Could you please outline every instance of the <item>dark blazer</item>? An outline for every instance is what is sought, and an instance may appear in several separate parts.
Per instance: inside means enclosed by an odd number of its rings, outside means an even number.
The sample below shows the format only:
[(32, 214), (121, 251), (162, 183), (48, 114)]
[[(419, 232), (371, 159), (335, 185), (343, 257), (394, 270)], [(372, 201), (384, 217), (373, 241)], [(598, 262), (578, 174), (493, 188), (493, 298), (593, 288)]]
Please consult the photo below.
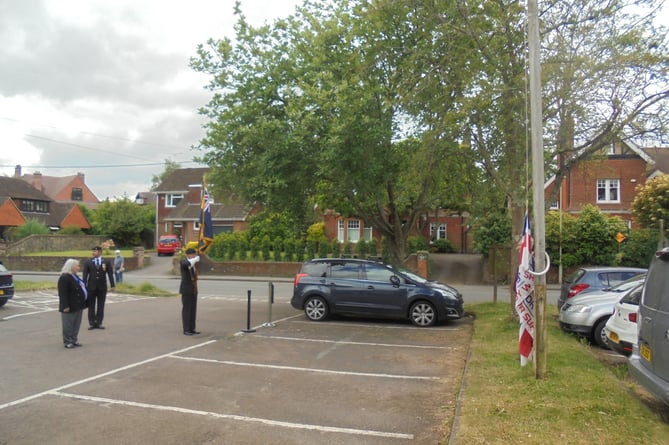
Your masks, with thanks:
[(101, 265), (99, 269), (91, 258), (84, 263), (83, 268), (82, 277), (89, 291), (98, 290), (107, 290), (107, 276), (108, 278), (111, 289), (115, 287), (113, 272), (113, 268), (109, 260), (101, 258)]
[(194, 266), (193, 268), (187, 258), (180, 261), (180, 266), (181, 280), (180, 284), (179, 293), (183, 295), (193, 296), (196, 292), (197, 270)]
[(87, 301), (83, 290), (73, 275), (68, 273), (64, 273), (60, 275), (58, 282), (59, 310), (62, 313), (64, 309), (69, 307), (71, 312), (83, 309), (87, 307)]

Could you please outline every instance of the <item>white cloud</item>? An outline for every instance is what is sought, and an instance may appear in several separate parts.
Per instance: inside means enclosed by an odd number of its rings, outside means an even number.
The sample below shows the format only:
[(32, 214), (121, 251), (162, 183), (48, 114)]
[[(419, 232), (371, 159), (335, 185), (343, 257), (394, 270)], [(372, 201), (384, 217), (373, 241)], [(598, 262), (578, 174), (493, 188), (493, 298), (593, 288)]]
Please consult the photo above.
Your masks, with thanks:
[[(234, 0), (191, 0), (187, 3), (155, 0), (25, 0), (20, 2), (1, 2), (0, 7), (0, 60), (4, 61), (0, 75), (0, 174), (13, 175), (15, 164), (22, 164), (24, 174), (39, 171), (47, 175), (59, 176), (85, 172), (87, 184), (99, 198), (136, 194), (149, 188), (152, 176), (162, 172), (164, 159), (169, 159), (190, 167), (195, 153), (189, 149), (203, 136), (203, 119), (196, 110), (208, 101), (209, 95), (203, 88), (209, 79), (189, 68), (189, 59), (195, 55), (196, 46), (211, 38), (234, 37)], [(241, 0), (241, 7), (248, 21), (255, 25), (291, 14), (300, 0)], [(133, 167), (115, 167), (129, 164)]]

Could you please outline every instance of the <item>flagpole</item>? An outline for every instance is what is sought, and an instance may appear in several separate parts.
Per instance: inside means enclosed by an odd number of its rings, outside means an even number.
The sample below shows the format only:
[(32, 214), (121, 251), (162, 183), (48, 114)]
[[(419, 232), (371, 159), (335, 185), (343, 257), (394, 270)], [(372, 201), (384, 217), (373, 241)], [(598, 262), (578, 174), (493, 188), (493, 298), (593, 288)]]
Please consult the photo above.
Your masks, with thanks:
[[(529, 59), (530, 97), (530, 126), (532, 162), (532, 173), (534, 220), (534, 250), (535, 270), (544, 271), (546, 266), (545, 245), (545, 230), (544, 175), (542, 106), (541, 85), (540, 44), (538, 9), (538, 0), (528, 0), (528, 27)], [(542, 379), (547, 377), (546, 324), (546, 277), (544, 273), (535, 275), (535, 314), (534, 359), (535, 378)]]

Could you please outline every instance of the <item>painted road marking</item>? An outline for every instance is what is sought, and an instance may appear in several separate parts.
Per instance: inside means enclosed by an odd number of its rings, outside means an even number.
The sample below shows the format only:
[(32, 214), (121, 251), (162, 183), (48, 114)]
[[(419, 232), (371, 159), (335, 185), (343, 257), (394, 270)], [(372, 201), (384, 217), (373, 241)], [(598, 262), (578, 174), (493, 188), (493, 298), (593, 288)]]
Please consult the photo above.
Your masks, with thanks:
[(440, 346), (418, 345), (397, 344), (362, 342), (335, 340), (300, 338), (291, 337), (273, 336), (259, 335), (258, 337), (281, 340), (327, 343), (342, 345), (378, 346), (383, 347), (392, 347), (416, 349), (435, 349), (446, 350), (459, 349), (457, 348)]

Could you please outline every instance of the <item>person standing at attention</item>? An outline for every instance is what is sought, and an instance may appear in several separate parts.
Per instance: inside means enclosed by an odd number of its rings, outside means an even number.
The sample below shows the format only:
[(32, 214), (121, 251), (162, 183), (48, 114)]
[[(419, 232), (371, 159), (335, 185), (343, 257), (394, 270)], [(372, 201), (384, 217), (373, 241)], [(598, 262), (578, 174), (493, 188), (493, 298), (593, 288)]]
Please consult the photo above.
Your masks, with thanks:
[(201, 334), (195, 329), (196, 321), (197, 299), (198, 292), (197, 289), (197, 270), (196, 265), (200, 259), (195, 249), (189, 247), (186, 251), (186, 257), (180, 261), (180, 265), (181, 279), (179, 291), (182, 301), (182, 323), (184, 335), (189, 335)]
[(61, 274), (58, 280), (59, 312), (61, 312), (63, 343), (65, 348), (70, 349), (82, 346), (78, 341), (78, 337), (83, 315), (83, 310), (87, 304), (87, 290), (82, 280), (77, 274), (80, 269), (80, 264), (78, 260), (74, 259), (67, 259), (61, 270)]
[(88, 312), (89, 330), (96, 329), (105, 329), (102, 324), (104, 316), (104, 309), (107, 291), (107, 277), (109, 280), (110, 288), (115, 290), (115, 284), (110, 261), (100, 257), (102, 251), (101, 247), (97, 246), (92, 249), (92, 257), (84, 263), (83, 276), (83, 280), (86, 285), (88, 296)]
[(115, 252), (114, 267), (115, 281), (117, 284), (123, 282), (123, 273), (125, 269), (124, 266), (124, 258), (121, 254), (121, 250), (116, 250)]

